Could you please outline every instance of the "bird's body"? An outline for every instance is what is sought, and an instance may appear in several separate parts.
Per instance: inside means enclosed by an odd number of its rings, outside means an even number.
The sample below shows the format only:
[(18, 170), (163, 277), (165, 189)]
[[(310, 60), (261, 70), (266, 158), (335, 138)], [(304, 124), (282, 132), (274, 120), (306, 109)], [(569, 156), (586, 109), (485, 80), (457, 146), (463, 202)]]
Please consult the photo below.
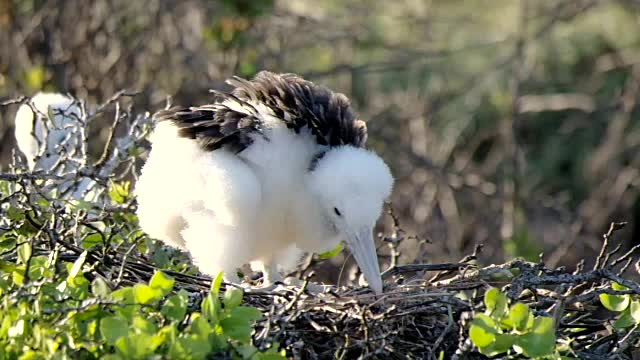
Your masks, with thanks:
[[(309, 249), (304, 240), (316, 243), (328, 238), (325, 249), (331, 249), (341, 239), (322, 234), (322, 227), (312, 223), (304, 224), (308, 216), (318, 211), (313, 206), (300, 175), (305, 173), (317, 147), (309, 136), (297, 137), (288, 128), (276, 123), (264, 132), (272, 141), (258, 138), (251, 147), (237, 155), (226, 149), (216, 150), (215, 156), (203, 150), (192, 140), (183, 138), (177, 139), (177, 128), (169, 122), (160, 123), (152, 138), (154, 156), (150, 157), (140, 178), (137, 192), (141, 225), (150, 235), (190, 251), (202, 271), (213, 274), (223, 270), (232, 275), (238, 265), (252, 261), (270, 262), (277, 259), (290, 259), (296, 252), (291, 243), (292, 238), (298, 240), (295, 244), (302, 250), (317, 251), (324, 249)], [(161, 191), (145, 185), (148, 180), (166, 189), (175, 189), (173, 193), (167, 190), (162, 206), (152, 200)], [(185, 244), (184, 238), (203, 239)], [(230, 242), (215, 240), (230, 237), (236, 241)], [(315, 226), (319, 228), (314, 231), (303, 231)], [(321, 239), (307, 239), (316, 235)], [(198, 254), (207, 254), (203, 259)], [(167, 169), (171, 169), (171, 174), (167, 174)], [(253, 254), (265, 254), (258, 257)]]
[(73, 99), (58, 93), (45, 93), (39, 92), (31, 98), (33, 108), (26, 104), (21, 105), (16, 114), (15, 127), (16, 143), (25, 156), (31, 170), (51, 170), (59, 159), (60, 147), (64, 146), (66, 150), (76, 148), (77, 137), (69, 135), (69, 127), (76, 125), (75, 119), (80, 116), (80, 110)]
[[(236, 90), (231, 94), (222, 95), (222, 102), (197, 108), (167, 110), (156, 115), (160, 121), (151, 137), (152, 149), (136, 187), (139, 206), (138, 211), (141, 227), (151, 236), (188, 251), (203, 272), (214, 275), (223, 270), (227, 275), (233, 275), (239, 266), (250, 262), (255, 269), (264, 271), (265, 282), (279, 279), (277, 269), (292, 269), (303, 252), (323, 252), (334, 248), (346, 235), (340, 221), (332, 218), (345, 218), (337, 208), (349, 213), (349, 221), (359, 224), (355, 232), (370, 231), (380, 213), (383, 198), (390, 192), (392, 179), (385, 164), (377, 156), (363, 148), (366, 132), (364, 124), (354, 118), (346, 98), (293, 76), (262, 73), (253, 81), (235, 80)], [(366, 262), (371, 269), (365, 271), (373, 288), (380, 291), (379, 271), (372, 239), (366, 238), (356, 258)], [(377, 277), (368, 273), (377, 271)], [(359, 216), (360, 209), (366, 216)], [(365, 180), (377, 176), (377, 180)]]
[[(85, 160), (82, 156), (80, 149), (84, 141), (80, 133), (84, 127), (82, 109), (76, 100), (63, 94), (38, 92), (31, 99), (31, 106), (25, 103), (19, 107), (15, 120), (15, 135), (17, 146), (25, 156), (30, 171), (43, 171), (51, 174), (60, 175), (74, 174), (83, 164)], [(83, 177), (58, 184), (57, 188), (59, 196), (66, 198), (92, 200), (95, 194), (90, 193), (96, 182), (88, 178)]]

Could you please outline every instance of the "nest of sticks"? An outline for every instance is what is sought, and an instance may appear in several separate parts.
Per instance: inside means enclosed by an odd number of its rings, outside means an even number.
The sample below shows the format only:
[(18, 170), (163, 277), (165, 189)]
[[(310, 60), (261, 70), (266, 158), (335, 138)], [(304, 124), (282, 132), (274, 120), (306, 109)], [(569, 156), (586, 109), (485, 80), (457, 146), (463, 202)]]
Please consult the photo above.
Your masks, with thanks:
[[(637, 326), (622, 332), (614, 330), (611, 324), (616, 314), (604, 310), (599, 301), (599, 294), (616, 294), (611, 285), (616, 282), (629, 288), (622, 293), (640, 294), (640, 285), (622, 276), (633, 264), (636, 271), (640, 272), (639, 260), (634, 255), (638, 247), (619, 255), (620, 246), (609, 249), (612, 234), (623, 225), (615, 222), (604, 237), (605, 242), (594, 268), (586, 270), (581, 264), (576, 271), (570, 272), (563, 268), (549, 269), (542, 262), (534, 263), (516, 259), (503, 264), (480, 267), (473, 265), (477, 253), (468, 256), (459, 263), (399, 265), (385, 272), (385, 293), (378, 297), (366, 288), (344, 287), (322, 293), (312, 293), (303, 287), (289, 287), (274, 291), (247, 291), (244, 298), (247, 303), (260, 309), (266, 315), (256, 328), (254, 340), (258, 346), (267, 346), (276, 340), (295, 358), (306, 359), (351, 358), (396, 359), (438, 359), (441, 353), (451, 359), (484, 359), (468, 338), (468, 326), (475, 312), (483, 312), (483, 292), (490, 287), (501, 287), (511, 300), (526, 303), (537, 315), (551, 316), (556, 320), (558, 341), (570, 345), (574, 354), (581, 359), (632, 359), (637, 358), (640, 332)], [(208, 280), (172, 274), (184, 290), (205, 292), (209, 285)]]

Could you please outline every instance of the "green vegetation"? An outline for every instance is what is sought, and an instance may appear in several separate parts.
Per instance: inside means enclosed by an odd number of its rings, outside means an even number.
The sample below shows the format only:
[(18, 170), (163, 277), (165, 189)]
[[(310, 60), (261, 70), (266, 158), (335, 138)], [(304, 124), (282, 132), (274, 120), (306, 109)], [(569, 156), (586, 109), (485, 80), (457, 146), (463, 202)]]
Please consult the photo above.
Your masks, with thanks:
[[(640, 325), (640, 296), (627, 294), (620, 294), (622, 295), (604, 293), (599, 295), (601, 304), (610, 311), (621, 313), (613, 324), (616, 329), (623, 329)], [(628, 291), (629, 289), (617, 283), (612, 283), (612, 289), (618, 291)]]
[(517, 353), (533, 359), (564, 359), (556, 348), (555, 323), (553, 318), (542, 316), (534, 316), (528, 305), (517, 302), (509, 307), (507, 298), (499, 289), (493, 288), (486, 292), (484, 298), (485, 312), (476, 314), (471, 323), (469, 330), (469, 336), (472, 341), (479, 349), (481, 353), (490, 356), (494, 356), (511, 352)]
[[(3, 222), (11, 226), (0, 236), (0, 359), (139, 359), (148, 359), (152, 354), (174, 359), (204, 359), (213, 354), (222, 354), (229, 358), (246, 359), (283, 359), (276, 343), (265, 351), (260, 351), (252, 345), (253, 324), (262, 318), (262, 313), (254, 307), (243, 306), (243, 290), (231, 287), (221, 292), (222, 274), (214, 279), (210, 290), (201, 301), (193, 304), (194, 293), (174, 289), (174, 279), (157, 269), (146, 284), (140, 282), (126, 286), (118, 275), (119, 268), (114, 262), (110, 278), (87, 260), (109, 253), (120, 244), (134, 245), (137, 253), (151, 255), (164, 250), (146, 247), (144, 236), (137, 228), (135, 216), (127, 211), (111, 214), (114, 219), (81, 223), (88, 210), (94, 211), (90, 204), (70, 204), (62, 210), (42, 197), (28, 210), (27, 200), (22, 187), (0, 182), (0, 192), (5, 204)], [(43, 242), (51, 228), (51, 222), (60, 222), (68, 226), (74, 218), (78, 220), (74, 234), (79, 241), (79, 246), (74, 245), (73, 239), (60, 239), (49, 249), (50, 244)], [(128, 183), (112, 183), (108, 192), (112, 204), (124, 205), (130, 199)], [(170, 267), (172, 263), (166, 257), (152, 256)], [(108, 261), (109, 257), (102, 257), (102, 261)], [(63, 236), (69, 232), (56, 233)]]

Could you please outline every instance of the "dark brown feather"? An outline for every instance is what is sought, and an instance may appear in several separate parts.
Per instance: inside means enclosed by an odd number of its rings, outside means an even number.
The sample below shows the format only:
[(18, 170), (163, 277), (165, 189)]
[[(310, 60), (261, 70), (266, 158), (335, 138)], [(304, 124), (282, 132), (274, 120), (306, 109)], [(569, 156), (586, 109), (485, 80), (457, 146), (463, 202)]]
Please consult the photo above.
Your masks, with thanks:
[[(240, 152), (252, 143), (251, 135), (262, 131), (260, 115), (253, 104), (262, 103), (272, 111), (277, 118), (286, 123), (287, 127), (297, 133), (306, 126), (316, 138), (317, 144), (330, 146), (349, 145), (364, 148), (367, 133), (365, 122), (356, 119), (347, 97), (342, 94), (333, 92), (325, 87), (317, 85), (293, 74), (278, 74), (262, 71), (251, 81), (236, 77), (227, 81), (236, 88), (230, 93), (213, 92), (223, 101), (214, 104), (187, 108), (174, 108), (160, 111), (153, 116), (159, 121), (171, 120), (178, 128), (180, 136), (196, 140), (204, 150), (213, 151), (224, 146), (235, 152)], [(226, 100), (238, 103), (246, 112), (235, 111), (221, 103)]]

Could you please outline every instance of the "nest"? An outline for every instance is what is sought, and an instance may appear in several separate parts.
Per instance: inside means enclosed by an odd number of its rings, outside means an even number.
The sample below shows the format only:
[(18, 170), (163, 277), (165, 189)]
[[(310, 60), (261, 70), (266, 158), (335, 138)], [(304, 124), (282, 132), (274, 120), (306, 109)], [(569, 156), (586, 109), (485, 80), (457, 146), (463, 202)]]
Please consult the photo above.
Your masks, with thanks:
[[(537, 315), (553, 317), (556, 321), (558, 342), (569, 344), (573, 353), (581, 359), (631, 359), (636, 356), (640, 333), (637, 325), (626, 332), (615, 331), (610, 325), (616, 314), (604, 311), (599, 302), (599, 294), (640, 294), (640, 285), (621, 276), (633, 263), (639, 271), (638, 259), (633, 257), (640, 245), (617, 257), (620, 247), (610, 250), (606, 240), (594, 269), (585, 270), (580, 264), (576, 271), (570, 272), (563, 268), (549, 269), (544, 264), (515, 260), (503, 264), (479, 267), (473, 264), (477, 254), (469, 255), (459, 263), (399, 265), (385, 272), (385, 293), (376, 297), (368, 288), (342, 287), (318, 293), (311, 291), (305, 286), (285, 286), (273, 291), (254, 289), (245, 291), (244, 302), (259, 309), (266, 316), (255, 326), (254, 341), (258, 347), (266, 348), (275, 342), (286, 349), (288, 354), (297, 359), (363, 358), (384, 359), (437, 359), (442, 352), (446, 358), (459, 359), (487, 358), (478, 352), (468, 338), (468, 325), (475, 312), (483, 312), (483, 292), (490, 287), (501, 287), (511, 300), (526, 303)], [(157, 268), (142, 257), (120, 253), (106, 257), (91, 251), (86, 259), (95, 265), (96, 272), (108, 276), (118, 273), (120, 284), (131, 284), (148, 281)], [(197, 311), (202, 297), (210, 290), (211, 278), (163, 270), (176, 279), (176, 290), (184, 289), (191, 294), (193, 310)], [(614, 281), (630, 289), (620, 292), (611, 289)], [(82, 251), (67, 243), (73, 257)], [(613, 223), (606, 239), (622, 225)]]
[[(637, 247), (617, 257), (612, 257), (620, 248), (609, 251), (604, 246), (596, 268), (589, 270), (580, 267), (572, 273), (562, 268), (549, 270), (542, 262), (536, 263), (519, 260), (480, 268), (472, 264), (475, 259), (475, 253), (456, 264), (406, 265), (387, 271), (384, 295), (377, 296), (365, 288), (344, 287), (316, 294), (303, 287), (284, 287), (276, 291), (251, 290), (245, 292), (245, 302), (260, 309), (266, 317), (255, 327), (254, 340), (258, 346), (266, 347), (277, 341), (296, 359), (362, 358), (385, 359), (437, 359), (442, 352), (445, 358), (460, 359), (486, 358), (475, 349), (468, 337), (468, 325), (475, 311), (483, 311), (483, 291), (492, 286), (501, 287), (511, 300), (526, 303), (537, 315), (551, 316), (556, 320), (558, 342), (570, 344), (572, 352), (581, 359), (631, 359), (638, 355), (637, 350), (640, 333), (637, 326), (626, 332), (616, 332), (610, 324), (615, 314), (604, 311), (598, 298), (601, 293), (618, 293), (612, 290), (611, 283), (616, 282), (630, 288), (622, 293), (640, 294), (640, 285), (621, 276), (628, 268)], [(171, 273), (177, 280), (178, 286), (192, 292), (199, 289), (203, 293), (208, 290), (209, 282), (206, 278), (183, 277), (177, 273)], [(434, 271), (435, 275), (428, 279), (423, 275)], [(606, 238), (620, 225), (614, 224)]]

